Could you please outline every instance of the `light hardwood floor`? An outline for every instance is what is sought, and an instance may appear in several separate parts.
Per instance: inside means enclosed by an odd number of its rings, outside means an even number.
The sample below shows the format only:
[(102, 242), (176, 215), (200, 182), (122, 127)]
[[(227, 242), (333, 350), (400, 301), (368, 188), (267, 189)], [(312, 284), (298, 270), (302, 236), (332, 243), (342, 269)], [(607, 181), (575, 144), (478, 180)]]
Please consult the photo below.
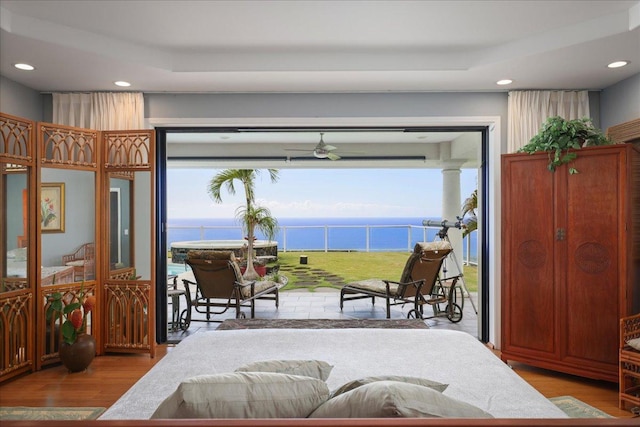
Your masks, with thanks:
[[(127, 390), (173, 348), (171, 345), (160, 345), (156, 357), (152, 359), (147, 355), (110, 355), (97, 357), (85, 372), (69, 374), (63, 366), (56, 366), (14, 379), (0, 386), (0, 406), (62, 406), (109, 407)], [(547, 397), (570, 395), (604, 411), (614, 417), (627, 418), (632, 416), (631, 412), (618, 409), (618, 390), (616, 384), (585, 379), (556, 373), (519, 364), (513, 364), (513, 369), (529, 383)]]

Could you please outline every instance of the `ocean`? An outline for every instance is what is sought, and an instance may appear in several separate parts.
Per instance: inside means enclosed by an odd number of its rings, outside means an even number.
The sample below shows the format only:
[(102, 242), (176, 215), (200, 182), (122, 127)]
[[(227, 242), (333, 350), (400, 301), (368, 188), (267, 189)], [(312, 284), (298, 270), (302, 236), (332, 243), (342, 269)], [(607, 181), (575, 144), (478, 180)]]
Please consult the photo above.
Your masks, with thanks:
[[(438, 218), (364, 218), (277, 218), (280, 229), (275, 239), (278, 243), (279, 251), (302, 251), (309, 250), (391, 252), (409, 252), (417, 242), (437, 240), (436, 235), (440, 228), (423, 227), (422, 223), (424, 219), (441, 220)], [(239, 240), (245, 238), (235, 218), (222, 219), (218, 218), (168, 219), (168, 247), (172, 242), (200, 240)], [(464, 239), (462, 259), (477, 263), (477, 232), (470, 234), (470, 252), (467, 256), (467, 238)], [(264, 236), (257, 232), (257, 238), (263, 240)]]

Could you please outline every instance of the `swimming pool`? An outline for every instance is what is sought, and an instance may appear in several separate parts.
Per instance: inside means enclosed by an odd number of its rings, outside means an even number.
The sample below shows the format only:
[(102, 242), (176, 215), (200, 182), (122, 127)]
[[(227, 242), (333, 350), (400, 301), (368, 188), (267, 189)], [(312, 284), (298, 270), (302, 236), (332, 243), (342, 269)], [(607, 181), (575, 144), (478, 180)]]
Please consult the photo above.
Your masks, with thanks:
[(168, 263), (167, 266), (167, 275), (178, 275), (185, 272), (190, 271), (190, 267), (188, 265), (184, 264), (172, 263)]

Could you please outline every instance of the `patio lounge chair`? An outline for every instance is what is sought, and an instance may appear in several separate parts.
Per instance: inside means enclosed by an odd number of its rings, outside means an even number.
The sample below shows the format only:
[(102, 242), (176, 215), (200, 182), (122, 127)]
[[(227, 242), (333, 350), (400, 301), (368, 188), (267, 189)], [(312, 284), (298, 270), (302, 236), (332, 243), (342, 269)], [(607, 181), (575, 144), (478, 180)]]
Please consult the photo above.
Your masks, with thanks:
[[(231, 307), (235, 307), (236, 319), (245, 317), (240, 307), (250, 307), (251, 318), (255, 318), (255, 302), (258, 298), (275, 300), (276, 309), (279, 305), (279, 284), (272, 281), (244, 281), (234, 255), (232, 251), (215, 251), (201, 250), (199, 251), (189, 251), (185, 261), (191, 268), (194, 274), (195, 282), (185, 279), (183, 281), (187, 296), (187, 309), (184, 329), (188, 328), (192, 318), (192, 310), (206, 314), (206, 321), (211, 321), (211, 315), (223, 314)], [(195, 293), (192, 293), (191, 284), (196, 286)], [(212, 308), (222, 308), (222, 311), (212, 311)]]
[(375, 305), (375, 297), (384, 298), (386, 302), (386, 317), (391, 318), (391, 305), (411, 304), (415, 310), (421, 310), (424, 299), (422, 295), (423, 289), (427, 289), (429, 294), (435, 285), (443, 262), (452, 249), (448, 241), (438, 241), (437, 242), (423, 243), (416, 244), (413, 253), (409, 256), (399, 281), (395, 281), (380, 279), (370, 279), (349, 283), (342, 288), (340, 296), (340, 309), (343, 309), (344, 301), (370, 298)]

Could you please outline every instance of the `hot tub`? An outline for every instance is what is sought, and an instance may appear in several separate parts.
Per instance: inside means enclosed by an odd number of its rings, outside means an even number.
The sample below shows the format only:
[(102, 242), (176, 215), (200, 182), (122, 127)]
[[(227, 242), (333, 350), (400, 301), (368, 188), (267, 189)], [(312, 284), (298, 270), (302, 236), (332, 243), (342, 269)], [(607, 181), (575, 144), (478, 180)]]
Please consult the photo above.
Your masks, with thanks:
[[(191, 241), (173, 242), (171, 245), (171, 257), (173, 263), (183, 263), (189, 250), (222, 250), (233, 251), (237, 257), (243, 257), (242, 247), (248, 242), (245, 240), (198, 240), (196, 241)], [(253, 246), (257, 256), (272, 257), (277, 257), (278, 249), (276, 241), (256, 240)]]

